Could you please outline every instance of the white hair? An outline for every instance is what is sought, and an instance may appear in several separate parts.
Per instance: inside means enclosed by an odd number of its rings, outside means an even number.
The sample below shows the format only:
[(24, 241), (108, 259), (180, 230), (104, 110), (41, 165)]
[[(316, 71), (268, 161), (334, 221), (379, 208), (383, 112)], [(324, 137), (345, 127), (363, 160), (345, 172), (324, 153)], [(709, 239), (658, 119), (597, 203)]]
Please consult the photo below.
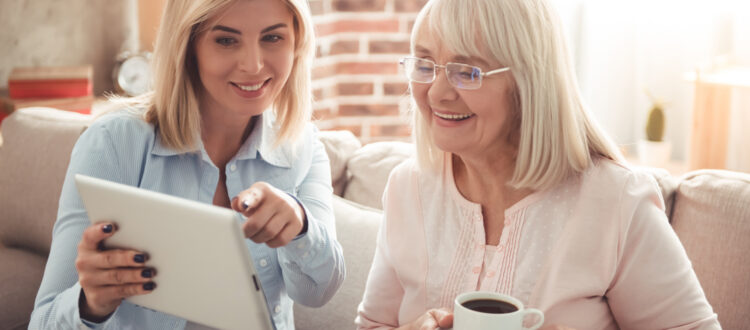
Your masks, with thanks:
[[(428, 29), (451, 52), (469, 57), (473, 56), (495, 60), (510, 68), (515, 82), (513, 116), (517, 122), (513, 126), (518, 136), (518, 148), (513, 176), (508, 183), (511, 187), (541, 190), (546, 189), (587, 168), (598, 157), (622, 161), (621, 152), (589, 114), (581, 97), (564, 38), (560, 21), (550, 3), (545, 0), (430, 0), (418, 15), (411, 36), (412, 53), (421, 29)], [(423, 169), (436, 169), (445, 157), (451, 155), (438, 149), (431, 137), (430, 127), (412, 102), (413, 122), (413, 134), (417, 148), (418, 162)]]

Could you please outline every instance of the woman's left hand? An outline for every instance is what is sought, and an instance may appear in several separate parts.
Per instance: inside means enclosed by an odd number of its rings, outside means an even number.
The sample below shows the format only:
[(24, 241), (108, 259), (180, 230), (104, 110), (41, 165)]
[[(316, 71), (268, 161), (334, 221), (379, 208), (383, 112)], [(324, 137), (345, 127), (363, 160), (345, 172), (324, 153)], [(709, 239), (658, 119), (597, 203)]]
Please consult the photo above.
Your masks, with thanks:
[(307, 220), (303, 209), (295, 199), (284, 192), (264, 182), (256, 182), (251, 187), (235, 196), (231, 202), (232, 209), (246, 216), (248, 220), (242, 225), (245, 236), (256, 243), (265, 243), (270, 247), (275, 248), (287, 245), (291, 240), (301, 233)]

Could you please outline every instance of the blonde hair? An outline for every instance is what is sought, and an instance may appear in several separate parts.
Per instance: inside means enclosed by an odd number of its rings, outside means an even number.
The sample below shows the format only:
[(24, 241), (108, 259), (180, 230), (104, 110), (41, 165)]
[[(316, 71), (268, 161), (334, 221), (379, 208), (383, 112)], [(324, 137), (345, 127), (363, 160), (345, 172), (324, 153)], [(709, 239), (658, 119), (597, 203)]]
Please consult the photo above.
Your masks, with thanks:
[[(429, 28), (448, 50), (460, 55), (494, 59), (510, 68), (515, 81), (514, 101), (518, 144), (514, 173), (508, 184), (514, 188), (547, 189), (584, 170), (598, 157), (621, 161), (622, 157), (614, 143), (602, 130), (587, 111), (578, 87), (565, 43), (559, 18), (546, 0), (430, 0), (419, 13), (412, 32), (411, 43), (413, 52), (420, 29)], [(430, 127), (417, 110), (412, 98), (413, 134), (417, 148), (418, 162), (423, 169), (436, 169), (449, 153), (439, 150), (431, 138)], [(481, 53), (480, 44), (487, 52)]]
[[(158, 127), (163, 143), (169, 147), (183, 151), (195, 150), (196, 142), (199, 138), (201, 122), (197, 94), (200, 82), (192, 44), (198, 34), (207, 29), (206, 24), (236, 0), (169, 0), (165, 8), (156, 39), (154, 53), (152, 57), (153, 91), (131, 100), (145, 109), (144, 120)], [(293, 16), (295, 39), (295, 56), (292, 70), (288, 79), (272, 105), (279, 131), (275, 144), (286, 142), (295, 143), (311, 116), (311, 78), (310, 73), (315, 46), (313, 24), (309, 8), (305, 0), (281, 0), (288, 6)]]

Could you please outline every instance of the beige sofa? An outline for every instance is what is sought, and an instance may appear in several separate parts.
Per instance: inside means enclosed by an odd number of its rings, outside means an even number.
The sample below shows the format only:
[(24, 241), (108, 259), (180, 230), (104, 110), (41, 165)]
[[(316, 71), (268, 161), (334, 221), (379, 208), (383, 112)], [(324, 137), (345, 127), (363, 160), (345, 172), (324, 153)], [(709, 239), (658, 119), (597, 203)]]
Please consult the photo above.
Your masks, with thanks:
[[(3, 122), (0, 131), (3, 141), (0, 149), (0, 329), (25, 328), (43, 271), (50, 244), (52, 225), (55, 219), (58, 198), (70, 151), (76, 139), (90, 121), (89, 117), (51, 109), (34, 108), (18, 111)], [(686, 248), (709, 299), (725, 329), (744, 329), (750, 324), (750, 199), (750, 175), (724, 171), (696, 171), (677, 179), (662, 170), (651, 170), (661, 186), (667, 204), (670, 221)], [(350, 132), (321, 132), (321, 137), (331, 158), (333, 181), (335, 188), (334, 209), (337, 220), (338, 237), (343, 247), (348, 273), (342, 288), (326, 306), (316, 309), (295, 306), (297, 329), (353, 329), (353, 321), (373, 255), (375, 238), (380, 219), (380, 197), (389, 172), (394, 166), (413, 153), (412, 146), (406, 143), (384, 142), (362, 146)]]

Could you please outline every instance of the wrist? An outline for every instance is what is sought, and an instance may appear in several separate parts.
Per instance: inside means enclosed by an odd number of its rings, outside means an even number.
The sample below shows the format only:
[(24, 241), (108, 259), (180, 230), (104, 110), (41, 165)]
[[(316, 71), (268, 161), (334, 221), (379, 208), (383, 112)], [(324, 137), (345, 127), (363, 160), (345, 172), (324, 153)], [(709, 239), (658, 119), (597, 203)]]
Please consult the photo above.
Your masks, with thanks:
[(83, 320), (93, 323), (101, 323), (107, 320), (114, 312), (114, 310), (108, 311), (94, 311), (88, 303), (83, 289), (81, 289), (79, 297), (78, 305), (79, 309), (79, 317)]

